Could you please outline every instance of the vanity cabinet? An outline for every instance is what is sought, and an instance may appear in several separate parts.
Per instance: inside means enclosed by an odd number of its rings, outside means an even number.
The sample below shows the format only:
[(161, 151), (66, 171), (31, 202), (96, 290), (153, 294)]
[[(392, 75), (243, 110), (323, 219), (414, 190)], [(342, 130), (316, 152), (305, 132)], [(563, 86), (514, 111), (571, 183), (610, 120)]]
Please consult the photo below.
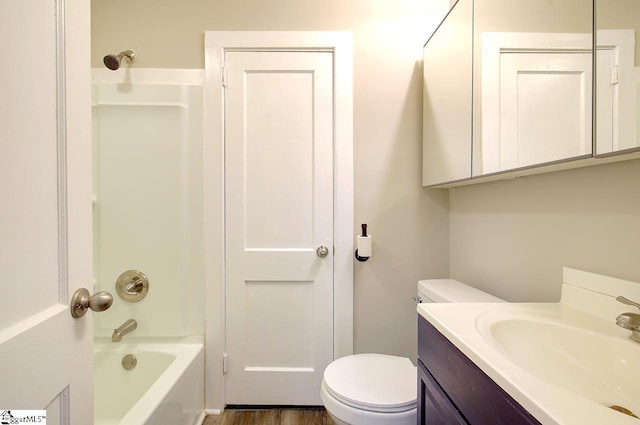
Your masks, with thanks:
[(418, 325), (418, 425), (440, 424), (445, 425), (469, 424), (474, 425), (490, 425), (541, 424), (461, 352), (425, 319), (419, 315)]
[(444, 425), (466, 425), (467, 423), (461, 414), (449, 399), (444, 391), (421, 362), (418, 365), (419, 388), (418, 399), (419, 425), (437, 424)]

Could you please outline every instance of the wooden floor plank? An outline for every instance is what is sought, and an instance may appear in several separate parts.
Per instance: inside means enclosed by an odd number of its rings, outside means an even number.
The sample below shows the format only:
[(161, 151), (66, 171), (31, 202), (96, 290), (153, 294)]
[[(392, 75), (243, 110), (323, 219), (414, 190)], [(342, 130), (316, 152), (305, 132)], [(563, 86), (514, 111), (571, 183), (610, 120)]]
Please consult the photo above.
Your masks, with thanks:
[(318, 409), (311, 410), (291, 409), (282, 409), (281, 421), (279, 425), (296, 425), (301, 424), (318, 425), (322, 425), (322, 411)]
[(222, 415), (210, 415), (205, 418), (202, 425), (335, 425), (325, 409), (321, 408), (300, 409), (292, 408), (283, 409), (281, 408), (269, 408), (267, 409), (226, 409)]

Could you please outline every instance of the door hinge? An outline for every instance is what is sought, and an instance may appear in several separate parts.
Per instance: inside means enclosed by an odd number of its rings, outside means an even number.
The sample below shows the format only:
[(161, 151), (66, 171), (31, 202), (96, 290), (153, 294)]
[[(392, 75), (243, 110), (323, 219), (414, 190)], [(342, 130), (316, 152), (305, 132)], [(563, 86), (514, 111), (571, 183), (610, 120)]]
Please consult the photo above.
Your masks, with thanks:
[(227, 77), (228, 79), (227, 68), (223, 66), (221, 74), (222, 82), (222, 86), (226, 88), (227, 86)]
[(618, 65), (614, 65), (612, 68), (612, 85), (617, 85), (619, 82), (619, 69)]
[(228, 354), (224, 352), (222, 362), (223, 370), (223, 374), (226, 374), (228, 371)]

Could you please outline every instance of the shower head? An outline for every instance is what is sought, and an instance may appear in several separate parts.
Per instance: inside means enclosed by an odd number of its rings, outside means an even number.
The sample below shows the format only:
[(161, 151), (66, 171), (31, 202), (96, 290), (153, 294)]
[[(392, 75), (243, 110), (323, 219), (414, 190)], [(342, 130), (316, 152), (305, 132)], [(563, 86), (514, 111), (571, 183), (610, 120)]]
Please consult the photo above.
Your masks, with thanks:
[(116, 55), (111, 54), (104, 57), (103, 61), (106, 67), (111, 70), (115, 70), (119, 69), (122, 59), (124, 59), (126, 63), (130, 64), (136, 62), (136, 56), (134, 51), (130, 50), (125, 50)]

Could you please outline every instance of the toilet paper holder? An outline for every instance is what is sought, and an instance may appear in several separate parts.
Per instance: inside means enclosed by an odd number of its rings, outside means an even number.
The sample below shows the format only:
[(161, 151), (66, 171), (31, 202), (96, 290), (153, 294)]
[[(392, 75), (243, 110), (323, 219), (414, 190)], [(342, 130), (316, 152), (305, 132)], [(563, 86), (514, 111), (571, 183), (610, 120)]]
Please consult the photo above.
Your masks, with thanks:
[[(370, 257), (372, 253), (372, 249), (371, 236), (367, 234), (367, 224), (361, 224), (362, 234), (357, 236), (357, 248), (355, 251), (355, 257), (358, 261), (363, 262), (367, 261)], [(360, 254), (366, 254), (361, 256)]]

